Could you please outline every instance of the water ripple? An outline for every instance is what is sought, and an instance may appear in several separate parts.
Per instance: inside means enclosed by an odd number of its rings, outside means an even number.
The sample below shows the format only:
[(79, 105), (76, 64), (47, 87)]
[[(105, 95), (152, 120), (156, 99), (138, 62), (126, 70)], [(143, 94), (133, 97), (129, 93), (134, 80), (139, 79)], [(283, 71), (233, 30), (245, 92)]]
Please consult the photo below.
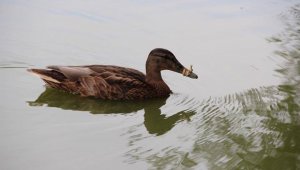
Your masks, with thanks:
[(5, 61), (7, 62), (3, 61), (0, 61), (0, 69), (5, 69), (20, 68), (28, 68), (32, 66), (34, 65), (32, 65), (24, 62), (18, 61)]
[[(163, 167), (167, 166), (160, 160), (167, 159), (167, 162), (175, 166), (191, 167), (195, 168), (203, 167), (202, 163), (209, 160), (209, 164), (204, 165), (213, 169), (233, 169), (237, 166), (242, 167), (245, 165), (252, 168), (256, 167), (257, 162), (265, 158), (261, 155), (274, 153), (274, 148), (283, 147), (282, 134), (278, 129), (271, 128), (274, 121), (283, 123), (287, 123), (292, 120), (289, 115), (271, 106), (275, 106), (280, 102), (284, 95), (279, 92), (276, 86), (269, 87), (263, 87), (255, 89), (250, 89), (244, 92), (227, 95), (223, 97), (211, 97), (200, 102), (195, 99), (179, 95), (172, 96), (162, 108), (162, 110), (176, 110), (177, 107), (187, 110), (191, 110), (196, 114), (193, 114), (188, 122), (178, 124), (172, 128), (177, 129), (164, 134), (161, 138), (148, 137), (135, 135), (129, 138), (131, 149), (127, 152), (126, 157), (129, 157), (132, 163), (136, 162), (132, 159), (138, 154), (140, 160), (144, 160), (149, 163), (159, 167)], [(159, 146), (143, 145), (151, 142), (156, 141)], [(172, 144), (168, 143), (167, 140), (172, 140)], [(142, 133), (139, 131), (135, 131), (136, 134)], [(273, 113), (271, 118), (269, 112)], [(142, 138), (144, 140), (135, 140)]]

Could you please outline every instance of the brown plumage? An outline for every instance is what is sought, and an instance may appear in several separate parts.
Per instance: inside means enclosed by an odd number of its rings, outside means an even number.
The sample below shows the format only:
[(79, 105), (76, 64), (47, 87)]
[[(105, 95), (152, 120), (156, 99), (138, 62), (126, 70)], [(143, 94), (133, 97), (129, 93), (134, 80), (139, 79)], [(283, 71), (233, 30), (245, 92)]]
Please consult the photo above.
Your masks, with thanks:
[(163, 80), (161, 76), (161, 70), (169, 70), (181, 73), (191, 78), (197, 78), (197, 75), (190, 70), (182, 66), (171, 52), (165, 49), (158, 48), (151, 51), (146, 62), (146, 75), (139, 71), (130, 68), (108, 65), (97, 65), (75, 66), (48, 66), (47, 69), (29, 69), (27, 70), (39, 76), (48, 86), (83, 96), (91, 96), (102, 99), (117, 100), (124, 100), (144, 99), (160, 97), (167, 97), (172, 92), (168, 86)]

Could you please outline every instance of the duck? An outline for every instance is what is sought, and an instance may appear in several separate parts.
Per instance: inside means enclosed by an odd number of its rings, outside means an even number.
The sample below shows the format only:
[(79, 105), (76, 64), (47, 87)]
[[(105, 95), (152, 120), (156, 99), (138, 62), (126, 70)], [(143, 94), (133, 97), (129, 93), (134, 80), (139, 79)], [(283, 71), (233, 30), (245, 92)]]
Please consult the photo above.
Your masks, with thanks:
[(196, 80), (198, 77), (194, 72), (193, 74), (192, 65), (189, 69), (185, 67), (179, 62), (171, 51), (161, 48), (155, 48), (150, 52), (146, 61), (146, 72), (145, 74), (135, 69), (111, 65), (93, 65), (71, 66), (60, 66), (58, 65), (48, 66), (44, 69), (30, 68), (28, 71), (40, 77), (45, 83), (47, 87), (53, 88), (85, 97), (92, 97), (105, 100), (139, 100), (155, 98), (164, 98), (169, 96), (172, 92), (169, 87), (163, 79), (161, 73), (164, 70), (168, 70), (182, 74), (182, 75)]

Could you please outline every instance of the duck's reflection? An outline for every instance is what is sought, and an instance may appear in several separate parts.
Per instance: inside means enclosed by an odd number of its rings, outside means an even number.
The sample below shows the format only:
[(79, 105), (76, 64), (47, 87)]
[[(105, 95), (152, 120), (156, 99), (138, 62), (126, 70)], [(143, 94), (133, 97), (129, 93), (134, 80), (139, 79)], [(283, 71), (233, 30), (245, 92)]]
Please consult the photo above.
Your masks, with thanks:
[(176, 123), (185, 120), (189, 120), (190, 117), (196, 113), (193, 111), (181, 111), (172, 115), (168, 117), (161, 113), (161, 107), (166, 104), (167, 98), (161, 99), (157, 99), (141, 101), (107, 101), (99, 100), (91, 98), (85, 98), (60, 91), (51, 88), (47, 88), (35, 101), (30, 101), (28, 102), (30, 106), (41, 106), (45, 105), (49, 107), (55, 107), (60, 108), (66, 110), (87, 111), (93, 114), (124, 114), (136, 112), (140, 110), (144, 109), (144, 124), (147, 130), (151, 134), (161, 135), (172, 129)]

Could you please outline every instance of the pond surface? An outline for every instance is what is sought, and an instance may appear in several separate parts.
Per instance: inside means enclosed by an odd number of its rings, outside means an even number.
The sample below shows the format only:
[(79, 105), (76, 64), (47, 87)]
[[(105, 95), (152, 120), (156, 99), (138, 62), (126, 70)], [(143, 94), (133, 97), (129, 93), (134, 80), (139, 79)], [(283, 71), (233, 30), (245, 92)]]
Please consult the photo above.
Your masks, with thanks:
[[(300, 3), (292, 0), (214, 1), (148, 1), (136, 0), (116, 2), (110, 1), (84, 1), (78, 0), (46, 1), (4, 0), (0, 2), (0, 75), (1, 79), (0, 90), (1, 97), (0, 102), (0, 169), (48, 170), (81, 169), (231, 169), (300, 169)], [(172, 51), (180, 62), (186, 66), (193, 65), (200, 79), (194, 80), (172, 72), (163, 71), (163, 77), (174, 93), (168, 99), (162, 99), (132, 102), (104, 101), (76, 96), (44, 87), (42, 81), (25, 70), (32, 67), (40, 68), (50, 65), (112, 64), (135, 68), (144, 72), (146, 58), (149, 52), (156, 47), (166, 48)]]

